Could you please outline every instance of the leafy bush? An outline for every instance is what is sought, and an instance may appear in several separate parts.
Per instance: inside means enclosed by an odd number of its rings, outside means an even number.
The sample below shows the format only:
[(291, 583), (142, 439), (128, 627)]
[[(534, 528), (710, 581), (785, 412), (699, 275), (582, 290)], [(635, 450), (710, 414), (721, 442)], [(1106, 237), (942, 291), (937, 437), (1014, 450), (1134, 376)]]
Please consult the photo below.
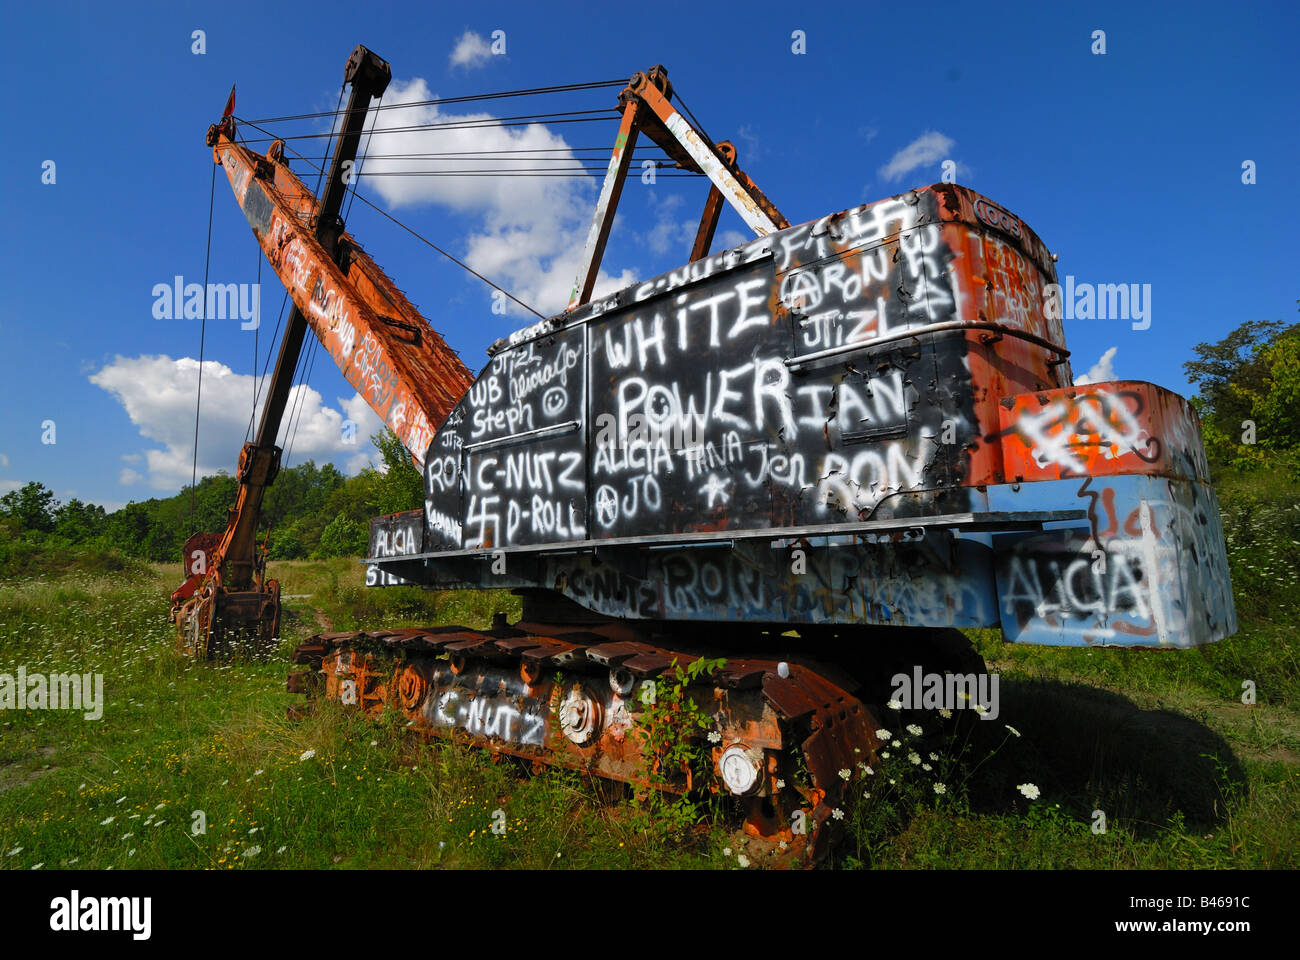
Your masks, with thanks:
[(368, 534), (366, 526), (341, 512), (329, 523), (321, 534), (319, 547), (316, 553), (316, 557), (326, 557), (363, 556), (367, 547)]

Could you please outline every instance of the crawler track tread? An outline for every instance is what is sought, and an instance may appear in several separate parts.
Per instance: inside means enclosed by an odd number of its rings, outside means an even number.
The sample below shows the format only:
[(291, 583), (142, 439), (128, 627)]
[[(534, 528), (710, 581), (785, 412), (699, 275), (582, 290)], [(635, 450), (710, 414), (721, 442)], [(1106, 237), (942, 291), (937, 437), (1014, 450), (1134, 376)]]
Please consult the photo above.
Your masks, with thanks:
[[(693, 788), (689, 778), (677, 784), (649, 776), (659, 763), (642, 738), (629, 736), (644, 714), (634, 691), (705, 654), (699, 650), (666, 647), (651, 637), (630, 640), (625, 624), (612, 637), (577, 625), (522, 623), (482, 630), (456, 625), (388, 630), (322, 633), (295, 648), (292, 661), (310, 668), (290, 674), (289, 691), (313, 697), (339, 698), (374, 714), (391, 704), (432, 734), (543, 763), (576, 768), (606, 778), (679, 792)], [(832, 666), (747, 657), (727, 660), (713, 677), (691, 682), (692, 695), (714, 719), (716, 735), (710, 734), (714, 780), (707, 788), (727, 794), (719, 764), (724, 751), (740, 748), (754, 772), (755, 786), (739, 793), (747, 832), (763, 843), (783, 846), (791, 857), (810, 863), (824, 854), (844, 788), (841, 770), (875, 758), (877, 722), (870, 708), (853, 696), (857, 685)], [(796, 752), (801, 754), (810, 783), (795, 784)]]

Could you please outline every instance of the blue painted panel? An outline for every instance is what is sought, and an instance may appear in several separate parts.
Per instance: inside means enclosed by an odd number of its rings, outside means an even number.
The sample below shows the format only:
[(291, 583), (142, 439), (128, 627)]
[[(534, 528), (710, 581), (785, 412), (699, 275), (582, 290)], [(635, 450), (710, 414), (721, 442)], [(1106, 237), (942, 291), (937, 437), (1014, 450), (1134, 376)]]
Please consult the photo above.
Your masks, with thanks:
[(1015, 510), (1052, 501), (1059, 510), (1073, 501), (1087, 511), (1087, 520), (1038, 533), (998, 535), (994, 539), (999, 609), (1004, 636), (1011, 642), (1055, 645), (1187, 648), (1215, 641), (1236, 632), (1236, 620), (1217, 500), (1206, 484), (1140, 475), (1031, 483), (990, 488), (990, 501), (995, 509)]

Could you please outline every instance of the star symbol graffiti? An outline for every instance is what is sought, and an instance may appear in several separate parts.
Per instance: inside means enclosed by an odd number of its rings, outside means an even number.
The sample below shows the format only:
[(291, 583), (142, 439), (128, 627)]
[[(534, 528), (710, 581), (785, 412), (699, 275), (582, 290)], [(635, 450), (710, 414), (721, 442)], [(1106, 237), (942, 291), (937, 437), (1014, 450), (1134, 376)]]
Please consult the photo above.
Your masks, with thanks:
[(712, 509), (716, 498), (721, 497), (724, 506), (728, 501), (729, 497), (726, 491), (726, 485), (714, 474), (710, 474), (708, 480), (700, 490), (708, 495), (708, 500), (707, 507)]

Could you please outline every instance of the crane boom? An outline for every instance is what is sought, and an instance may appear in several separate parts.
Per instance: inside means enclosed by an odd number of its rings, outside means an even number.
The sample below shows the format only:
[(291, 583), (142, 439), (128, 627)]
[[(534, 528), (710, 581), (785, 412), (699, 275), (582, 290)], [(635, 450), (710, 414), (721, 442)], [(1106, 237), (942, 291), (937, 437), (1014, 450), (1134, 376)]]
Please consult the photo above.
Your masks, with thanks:
[(278, 631), (279, 609), (278, 584), (265, 579), (265, 558), (255, 545), (263, 497), (279, 470), (281, 451), (275, 444), (301, 348), (308, 329), (322, 342), (348, 381), (401, 440), (420, 466), (433, 434), (473, 380), (466, 366), (344, 228), (339, 213), (370, 102), (384, 91), (391, 77), (387, 63), (359, 44), (350, 57), (344, 75), (353, 88), (323, 196), (319, 201), (284, 162), (284, 141), (274, 141), (264, 158), (235, 141), (234, 116), (227, 115), (207, 132), (215, 163), (220, 164), (263, 252), (294, 303), (267, 392), (256, 437), (242, 448), (236, 473), (239, 489), (224, 532), (192, 534), (183, 549), (188, 579), (173, 595), (172, 619), (178, 625), (182, 644), (192, 653), (209, 655), (235, 637), (252, 638), (257, 646), (266, 647)]
[(308, 227), (317, 217), (315, 199), (279, 156), (273, 143), (269, 161), (221, 134), (213, 149), (261, 247), (300, 313), (350, 383), (400, 439), (421, 466), (434, 432), (474, 379), (466, 366), (349, 233), (340, 234), (337, 243), (338, 264)]

